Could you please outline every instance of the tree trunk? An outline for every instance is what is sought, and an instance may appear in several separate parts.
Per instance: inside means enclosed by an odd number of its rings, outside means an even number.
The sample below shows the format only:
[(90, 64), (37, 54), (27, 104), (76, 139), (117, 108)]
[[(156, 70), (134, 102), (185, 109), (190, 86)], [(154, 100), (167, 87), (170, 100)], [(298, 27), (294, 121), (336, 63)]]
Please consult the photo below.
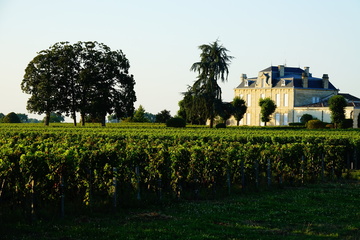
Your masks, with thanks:
[(105, 116), (101, 116), (101, 126), (105, 127), (106, 125), (106, 116), (104, 115)]
[(84, 126), (85, 126), (85, 114), (83, 113), (81, 113), (81, 125)]
[(237, 120), (237, 126), (239, 126), (239, 122), (241, 121)]
[(73, 112), (73, 116), (74, 126), (77, 126), (77, 123), (76, 114), (77, 113)]
[(213, 128), (214, 120), (213, 116), (212, 118), (211, 116), (210, 121), (209, 127), (212, 128)]
[(45, 121), (44, 122), (45, 126), (49, 126), (50, 118), (50, 112), (46, 112)]

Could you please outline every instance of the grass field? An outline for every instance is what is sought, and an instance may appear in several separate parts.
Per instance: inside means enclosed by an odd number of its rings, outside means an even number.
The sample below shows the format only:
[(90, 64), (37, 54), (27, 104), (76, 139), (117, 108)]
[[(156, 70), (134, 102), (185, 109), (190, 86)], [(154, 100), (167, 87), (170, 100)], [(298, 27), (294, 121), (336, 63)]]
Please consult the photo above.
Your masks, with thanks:
[(68, 214), (64, 220), (56, 217), (49, 219), (39, 219), (31, 225), (24, 222), (13, 222), (4, 218), (0, 226), (0, 239), (59, 239), (64, 240), (87, 239), (215, 239), (227, 239), (231, 240), (240, 239), (360, 239), (360, 183), (356, 181), (338, 183), (326, 183), (290, 188), (265, 190), (235, 194), (221, 199), (196, 201), (181, 201), (174, 203), (165, 203), (144, 207), (135, 207), (128, 209), (118, 209), (112, 213), (96, 212), (76, 216)]

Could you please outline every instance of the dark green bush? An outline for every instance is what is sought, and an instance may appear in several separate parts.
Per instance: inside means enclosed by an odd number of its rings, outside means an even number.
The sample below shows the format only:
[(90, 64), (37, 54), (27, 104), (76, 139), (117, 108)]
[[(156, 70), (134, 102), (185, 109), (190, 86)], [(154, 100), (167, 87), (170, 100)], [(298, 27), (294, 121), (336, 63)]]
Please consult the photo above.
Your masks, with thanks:
[(325, 128), (326, 125), (327, 124), (319, 120), (310, 120), (306, 123), (308, 124), (306, 125), (308, 129), (321, 129)]
[(177, 127), (181, 128), (182, 127), (186, 127), (186, 121), (182, 118), (172, 118), (170, 119), (166, 122), (166, 126), (169, 127)]
[(219, 123), (214, 127), (217, 128), (226, 128), (226, 124), (224, 123)]
[(345, 119), (339, 124), (339, 128), (343, 129), (352, 128), (353, 126), (353, 119)]
[(300, 122), (295, 122), (297, 123), (289, 123), (289, 126), (294, 127), (305, 127), (305, 124)]

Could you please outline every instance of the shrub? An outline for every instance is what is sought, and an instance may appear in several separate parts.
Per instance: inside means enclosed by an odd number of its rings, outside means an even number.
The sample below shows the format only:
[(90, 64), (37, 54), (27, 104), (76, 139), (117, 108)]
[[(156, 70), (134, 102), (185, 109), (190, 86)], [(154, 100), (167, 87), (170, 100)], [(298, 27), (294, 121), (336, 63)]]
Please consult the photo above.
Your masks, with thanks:
[(314, 120), (313, 116), (309, 114), (305, 114), (301, 116), (303, 117), (300, 118), (300, 122), (304, 124), (306, 124), (308, 121), (313, 120)]
[(294, 127), (305, 127), (305, 124), (300, 122), (295, 122), (297, 123), (289, 123), (289, 126)]
[(219, 123), (214, 127), (219, 128), (226, 128), (226, 124), (224, 123)]
[(171, 119), (167, 120), (166, 125), (168, 127), (186, 127), (186, 121), (182, 118), (174, 117), (176, 118), (169, 118)]
[(5, 123), (21, 123), (21, 122), (19, 118), (16, 113), (12, 112), (6, 115), (6, 116), (2, 118), (2, 122)]
[(320, 129), (325, 128), (326, 124), (323, 122), (319, 120), (310, 120), (306, 123), (308, 124), (306, 125), (308, 129)]
[(340, 122), (338, 127), (342, 129), (352, 128), (353, 126), (353, 119), (345, 119), (341, 122)]

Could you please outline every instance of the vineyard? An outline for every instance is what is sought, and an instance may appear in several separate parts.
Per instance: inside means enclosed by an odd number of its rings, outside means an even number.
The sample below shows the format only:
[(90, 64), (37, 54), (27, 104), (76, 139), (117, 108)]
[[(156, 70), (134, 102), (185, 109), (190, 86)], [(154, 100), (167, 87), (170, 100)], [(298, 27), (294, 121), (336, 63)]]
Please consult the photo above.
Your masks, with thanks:
[(281, 185), (298, 185), (325, 180), (332, 180), (344, 177), (349, 168), (359, 168), (360, 139), (358, 130), (316, 130), (277, 128), (254, 128), (232, 127), (224, 129), (213, 129), (191, 126), (183, 129), (167, 128), (163, 125), (149, 124), (109, 124), (106, 128), (97, 126), (75, 127), (65, 124), (53, 125), (49, 127), (33, 124), (0, 124), (0, 209), (20, 209), (25, 215), (33, 215), (43, 209), (52, 209), (59, 214), (64, 215), (69, 204), (83, 208), (102, 207), (107, 206), (111, 208), (124, 206), (138, 202), (146, 203), (165, 199), (202, 199), (243, 190)]

